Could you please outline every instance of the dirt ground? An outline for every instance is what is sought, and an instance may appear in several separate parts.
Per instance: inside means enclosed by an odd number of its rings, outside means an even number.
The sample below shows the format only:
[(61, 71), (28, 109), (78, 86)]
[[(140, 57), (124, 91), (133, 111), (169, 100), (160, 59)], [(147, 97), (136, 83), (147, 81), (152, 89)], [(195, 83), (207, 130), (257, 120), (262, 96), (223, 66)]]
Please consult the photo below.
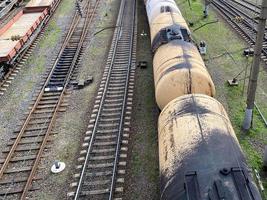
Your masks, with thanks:
[[(152, 63), (152, 57), (150, 49), (150, 45), (149, 28), (146, 16), (145, 8), (143, 0), (138, 0), (138, 29), (137, 52), (137, 63), (140, 61), (147, 61), (149, 66), (145, 69), (137, 68), (136, 73), (136, 79), (134, 95), (134, 101), (130, 142), (129, 151), (129, 156), (127, 174), (127, 179), (125, 191), (125, 199), (130, 200), (153, 200), (159, 198), (159, 180), (158, 157), (157, 126), (157, 120), (159, 112), (155, 103), (154, 90), (153, 70)], [(146, 36), (142, 36), (141, 34), (146, 34)]]

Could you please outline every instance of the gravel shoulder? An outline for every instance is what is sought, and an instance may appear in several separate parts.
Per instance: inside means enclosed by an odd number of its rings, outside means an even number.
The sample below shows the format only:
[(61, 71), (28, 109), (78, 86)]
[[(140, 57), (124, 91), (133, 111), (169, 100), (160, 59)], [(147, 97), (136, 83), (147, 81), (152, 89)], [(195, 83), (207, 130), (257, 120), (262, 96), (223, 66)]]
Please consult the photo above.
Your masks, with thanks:
[[(125, 191), (125, 199), (130, 200), (141, 200), (145, 199), (147, 200), (158, 199), (159, 195), (159, 186), (158, 151), (157, 120), (159, 112), (155, 103), (152, 58), (150, 47), (149, 29), (146, 16), (145, 8), (143, 0), (138, 0), (138, 20), (137, 55), (137, 63), (140, 61), (147, 61), (149, 66), (145, 69), (137, 68), (136, 72), (134, 96), (134, 102), (132, 116), (131, 128), (128, 159), (127, 166), (128, 164)], [(141, 36), (141, 33), (146, 33), (148, 36)]]

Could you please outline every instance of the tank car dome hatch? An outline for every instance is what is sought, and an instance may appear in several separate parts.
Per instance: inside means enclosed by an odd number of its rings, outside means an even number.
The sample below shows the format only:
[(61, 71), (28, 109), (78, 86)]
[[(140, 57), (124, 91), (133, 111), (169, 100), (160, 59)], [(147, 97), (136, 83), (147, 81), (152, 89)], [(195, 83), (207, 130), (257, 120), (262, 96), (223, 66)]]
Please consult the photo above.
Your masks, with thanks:
[(189, 42), (191, 41), (190, 31), (189, 33), (188, 30), (183, 28), (176, 24), (174, 24), (170, 26), (160, 30), (158, 34), (155, 37), (152, 42), (151, 49), (152, 47), (152, 53), (155, 53), (160, 46), (169, 42), (173, 40), (181, 40)]
[(186, 22), (182, 16), (175, 13), (163, 13), (154, 18), (150, 24), (150, 29), (151, 43), (152, 45), (153, 41), (158, 34), (161, 30), (165, 30), (168, 27), (175, 26), (179, 26), (181, 30), (182, 29), (186, 29), (189, 35), (190, 33), (190, 31), (188, 27)]
[(190, 94), (175, 99), (168, 104), (162, 111), (159, 118), (158, 125), (159, 157), (160, 170), (161, 200), (180, 200), (187, 199), (212, 200), (216, 199), (235, 200), (247, 199), (250, 200), (257, 200), (261, 199), (260, 194), (256, 186), (253, 182), (252, 177), (248, 169), (244, 156), (226, 112), (221, 104), (215, 99), (206, 95), (196, 94)]
[(153, 61), (154, 82), (155, 86), (155, 93), (156, 101), (160, 109), (162, 109), (172, 100), (177, 97), (185, 94), (196, 93), (205, 94), (211, 96), (215, 96), (215, 87), (213, 82), (197, 49), (193, 44), (180, 40), (174, 40), (159, 47), (154, 56)]

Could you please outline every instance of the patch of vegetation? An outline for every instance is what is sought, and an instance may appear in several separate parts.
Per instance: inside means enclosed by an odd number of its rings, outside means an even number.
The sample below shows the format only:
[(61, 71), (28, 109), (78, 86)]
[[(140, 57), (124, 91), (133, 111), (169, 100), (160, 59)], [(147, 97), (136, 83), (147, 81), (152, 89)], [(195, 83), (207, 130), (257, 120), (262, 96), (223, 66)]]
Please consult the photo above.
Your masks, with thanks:
[(40, 42), (40, 48), (45, 50), (46, 49), (49, 47), (54, 46), (55, 44), (59, 39), (61, 35), (61, 30), (59, 26), (57, 25), (56, 20), (51, 20), (47, 28), (47, 32), (46, 30), (45, 35)]
[(72, 0), (60, 0), (63, 1), (58, 9), (58, 11), (56, 15), (60, 17), (65, 17), (70, 15), (68, 14), (72, 12), (71, 11), (75, 9), (75, 5), (74, 2), (76, 1)]

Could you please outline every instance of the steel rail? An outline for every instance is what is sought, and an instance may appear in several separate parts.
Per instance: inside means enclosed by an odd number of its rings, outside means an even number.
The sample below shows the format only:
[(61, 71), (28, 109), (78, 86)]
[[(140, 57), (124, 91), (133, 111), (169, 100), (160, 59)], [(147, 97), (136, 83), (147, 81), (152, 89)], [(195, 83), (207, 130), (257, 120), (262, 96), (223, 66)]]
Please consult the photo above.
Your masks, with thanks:
[(18, 0), (9, 1), (11, 2), (8, 4), (6, 4), (9, 0), (4, 0), (4, 1), (0, 3), (0, 7), (4, 6), (5, 5), (5, 7), (3, 7), (0, 11), (0, 19), (2, 18), (10, 12), (10, 11), (15, 5), (18, 1)]
[(253, 38), (245, 32), (245, 31), (241, 25), (235, 22), (234, 23), (233, 17), (236, 16), (236, 13), (233, 13), (232, 11), (224, 9), (222, 5), (216, 1), (213, 1), (213, 4), (227, 19), (228, 20), (235, 25), (235, 26), (239, 28), (239, 29), (244, 35), (248, 36), (251, 41), (253, 41)]
[[(257, 6), (252, 4), (251, 3), (244, 0), (243, 1), (233, 0), (233, 2), (251, 11), (255, 13), (256, 14), (260, 14), (260, 12), (255, 10), (255, 8), (260, 10), (260, 7)], [(247, 4), (253, 7), (254, 7), (254, 9), (246, 5), (244, 4)]]
[[(51, 132), (53, 125), (55, 121), (56, 115), (59, 108), (65, 92), (69, 81), (71, 77), (71, 73), (73, 70), (81, 49), (83, 45), (84, 40), (88, 31), (88, 28), (92, 21), (95, 12), (97, 7), (98, 7), (99, 0), (98, 0), (94, 7), (93, 12), (94, 13), (90, 13), (90, 1), (88, 1), (88, 3), (87, 8), (88, 6), (87, 12), (86, 19), (84, 23), (85, 25), (83, 28), (81, 38), (73, 60), (71, 64), (71, 65), (68, 76), (60, 96), (58, 101), (48, 128), (45, 134), (45, 136), (38, 153), (37, 157), (34, 162), (34, 164), (29, 177), (25, 186), (23, 192), (21, 199), (22, 200), (26, 198), (26, 195), (29, 189), (33, 179), (33, 177), (37, 169), (43, 151), (48, 138), (50, 132)], [(75, 26), (79, 23), (76, 23), (75, 25)], [(72, 32), (72, 34), (74, 30), (73, 28)]]
[[(68, 83), (71, 76), (71, 72), (73, 71), (76, 62), (81, 50), (83, 42), (88, 31), (88, 26), (91, 24), (93, 16), (94, 13), (98, 4), (95, 6), (93, 14), (90, 15), (90, 19), (89, 17), (90, 10), (89, 2), (88, 0), (87, 7), (88, 7), (87, 12), (86, 21), (85, 19), (82, 35), (74, 58), (71, 64), (71, 65), (67, 79), (66, 84), (65, 84), (55, 108), (52, 119), (51, 120), (42, 143), (36, 159), (32, 168), (32, 170), (25, 186), (23, 192), (21, 199), (27, 198), (26, 197), (26, 193), (28, 192), (29, 186), (30, 186), (34, 175), (37, 169), (38, 165), (39, 162), (49, 134), (48, 134), (51, 130), (52, 129), (55, 117), (58, 110)], [(51, 76), (56, 65), (60, 57), (61, 56), (58, 56), (52, 69), (35, 102), (20, 131), (12, 147), (5, 160), (5, 161), (0, 170), (0, 179), (3, 175), (5, 170), (6, 170), (7, 166), (10, 161), (15, 150), (18, 144), (21, 139), (24, 132), (30, 120), (31, 116), (36, 108), (44, 92), (45, 87), (51, 77)], [(62, 55), (63, 51), (66, 47), (70, 38), (74, 31), (78, 23), (80, 17), (79, 16), (76, 11), (75, 17), (73, 19), (71, 26), (63, 44), (60, 53), (57, 55)]]
[(267, 121), (260, 109), (256, 103), (255, 101), (254, 104), (262, 119), (266, 127), (267, 127)]
[(96, 117), (96, 121), (93, 129), (91, 138), (87, 152), (83, 166), (79, 181), (75, 195), (74, 200), (78, 200), (81, 189), (84, 176), (86, 169), (87, 164), (89, 160), (90, 155), (92, 148), (94, 139), (96, 134), (100, 116), (102, 108), (103, 108), (104, 100), (105, 99), (104, 97), (107, 91), (108, 85), (109, 80), (111, 75), (112, 69), (112, 65), (113, 65), (117, 49), (117, 47), (122, 29), (122, 19), (125, 9), (125, 1), (127, 0), (122, 0), (121, 3), (117, 22), (115, 32), (118, 28), (119, 29), (117, 33), (116, 34), (116, 38), (115, 43), (114, 50), (112, 53), (111, 66), (109, 69), (107, 77), (107, 80), (104, 87), (104, 91), (100, 102), (100, 106)]
[(247, 19), (251, 20), (256, 26), (258, 23), (258, 21), (253, 18), (246, 13), (238, 9), (233, 5), (232, 6), (232, 1), (231, 3), (227, 1), (223, 1), (224, 5), (225, 5), (234, 12), (238, 15), (240, 16), (243, 15), (246, 19), (242, 19), (245, 20), (246, 24), (252, 28), (252, 29), (255, 33), (257, 32), (256, 27), (246, 20)]
[[(33, 106), (32, 107), (30, 112), (23, 124), (21, 129), (19, 133), (6, 158), (5, 161), (1, 167), (0, 172), (0, 178), (3, 176), (4, 172), (5, 171), (7, 166), (10, 161), (15, 150), (16, 149), (19, 142), (20, 141), (23, 134), (25, 130), (26, 129), (31, 117), (39, 102), (44, 92), (45, 87), (48, 82), (50, 77), (52, 76), (53, 70), (53, 69), (56, 65), (55, 63), (48, 77), (39, 94)], [(60, 53), (61, 55), (63, 51), (66, 45), (67, 45), (67, 41), (65, 41), (62, 46), (63, 50), (60, 51)], [(71, 32), (73, 32), (74, 27), (71, 27)], [(59, 57), (57, 57), (57, 61), (58, 61)], [(68, 35), (67, 36), (68, 38)]]
[[(237, 11), (241, 12), (243, 11), (239, 11), (238, 8), (234, 7), (230, 7), (229, 9), (224, 8), (223, 6), (227, 6), (225, 1), (213, 1), (212, 3), (214, 6), (221, 14), (230, 24), (234, 29), (236, 29), (244, 35), (244, 37), (248, 39), (250, 44), (254, 45), (255, 43), (255, 36), (257, 32), (256, 28), (252, 25), (245, 19), (244, 18), (243, 23), (239, 23), (232, 20), (232, 16), (233, 18), (237, 12)], [(262, 56), (267, 57), (267, 49), (265, 48), (263, 48), (262, 52)], [(265, 45), (267, 44), (267, 40), (265, 37), (264, 43)], [(247, 30), (243, 29), (246, 28), (247, 28)], [(267, 61), (264, 62), (267, 63)]]
[(133, 19), (133, 24), (131, 32), (132, 32), (130, 42), (131, 40), (130, 47), (131, 47), (130, 54), (128, 61), (129, 62), (128, 67), (127, 75), (126, 80), (126, 84), (125, 88), (124, 93), (123, 105), (121, 115), (119, 130), (117, 142), (116, 151), (114, 163), (112, 179), (110, 190), (109, 200), (112, 200), (113, 198), (113, 192), (116, 178), (117, 166), (119, 156), (119, 152), (121, 144), (121, 137), (123, 130), (123, 125), (125, 113), (125, 109), (126, 105), (128, 89), (129, 83), (130, 69), (132, 65), (132, 60), (133, 54), (132, 56), (134, 39), (135, 30), (136, 12), (136, 0), (134, 0), (134, 6), (133, 10), (134, 10), (132, 21)]

